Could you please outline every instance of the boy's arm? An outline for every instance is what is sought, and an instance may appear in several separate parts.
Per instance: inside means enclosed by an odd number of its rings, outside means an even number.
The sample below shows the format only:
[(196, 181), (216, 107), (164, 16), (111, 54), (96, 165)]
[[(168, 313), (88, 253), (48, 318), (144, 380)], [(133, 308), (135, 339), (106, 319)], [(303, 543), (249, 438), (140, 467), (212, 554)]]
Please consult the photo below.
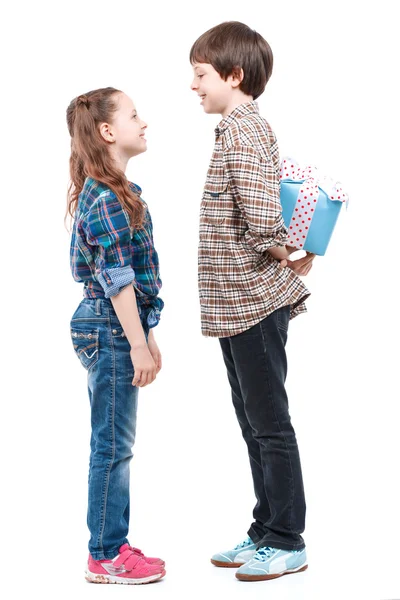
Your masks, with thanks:
[(275, 246), (277, 247), (272, 247), (268, 249), (268, 251), (275, 259), (279, 260), (283, 260), (288, 258), (292, 253), (297, 251), (298, 249), (293, 247), (287, 246), (281, 247), (283, 246)]
[(245, 241), (258, 253), (263, 254), (267, 251), (278, 260), (282, 260), (288, 257), (295, 249), (286, 249), (287, 231), (283, 220), (280, 199), (280, 183), (274, 167), (273, 163), (266, 158), (262, 158), (252, 146), (242, 145), (236, 145), (225, 151), (223, 157), (224, 168), (235, 199), (248, 226), (247, 230), (244, 235)]

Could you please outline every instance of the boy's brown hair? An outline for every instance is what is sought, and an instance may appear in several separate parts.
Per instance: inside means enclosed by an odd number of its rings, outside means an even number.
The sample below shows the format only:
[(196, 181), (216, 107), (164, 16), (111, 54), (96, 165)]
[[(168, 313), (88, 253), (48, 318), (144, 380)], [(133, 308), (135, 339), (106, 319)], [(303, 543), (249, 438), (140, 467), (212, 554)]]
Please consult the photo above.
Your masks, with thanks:
[(228, 21), (212, 28), (200, 36), (193, 45), (190, 51), (190, 63), (206, 63), (211, 64), (225, 82), (230, 74), (240, 74), (240, 69), (243, 69), (244, 77), (239, 87), (245, 94), (253, 96), (254, 100), (262, 94), (272, 73), (273, 63), (273, 53), (268, 43), (261, 35), (244, 24), (236, 21)]

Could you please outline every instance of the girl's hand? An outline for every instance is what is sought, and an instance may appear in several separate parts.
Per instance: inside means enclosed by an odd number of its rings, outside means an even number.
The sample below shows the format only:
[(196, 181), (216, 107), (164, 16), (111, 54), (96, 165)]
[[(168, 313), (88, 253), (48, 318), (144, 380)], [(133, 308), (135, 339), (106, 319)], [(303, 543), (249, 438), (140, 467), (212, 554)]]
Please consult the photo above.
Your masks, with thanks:
[(154, 335), (152, 329), (150, 329), (148, 339), (148, 347), (156, 366), (157, 372), (156, 370), (157, 375), (158, 373), (161, 369), (162, 365), (162, 362), (161, 353), (155, 340)]
[(132, 386), (144, 387), (155, 380), (157, 372), (157, 368), (147, 345), (145, 345), (131, 348), (130, 355), (135, 373), (132, 382)]
[(309, 272), (311, 270), (313, 261), (316, 255), (307, 251), (305, 257), (293, 261), (286, 259), (280, 262), (280, 267), (287, 267), (293, 270), (297, 275), (302, 276), (306, 276)]

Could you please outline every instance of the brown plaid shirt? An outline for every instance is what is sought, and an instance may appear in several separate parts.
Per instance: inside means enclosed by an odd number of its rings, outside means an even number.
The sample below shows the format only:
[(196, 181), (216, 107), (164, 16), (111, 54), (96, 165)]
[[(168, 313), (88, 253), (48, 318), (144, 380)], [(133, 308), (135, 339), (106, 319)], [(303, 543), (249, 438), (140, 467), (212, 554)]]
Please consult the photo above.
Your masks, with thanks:
[(298, 276), (288, 268), (282, 269), (277, 261), (266, 251), (273, 246), (284, 246), (287, 242), (287, 231), (283, 221), (280, 200), (280, 175), (279, 152), (276, 138), (267, 121), (260, 116), (257, 102), (253, 101), (239, 106), (219, 123), (215, 130), (216, 140), (207, 176), (201, 203), (198, 260), (198, 278), (201, 312), (202, 333), (206, 336), (223, 337), (236, 335), (256, 324), (278, 308), (291, 304), (291, 319), (306, 310), (304, 302), (310, 293)]

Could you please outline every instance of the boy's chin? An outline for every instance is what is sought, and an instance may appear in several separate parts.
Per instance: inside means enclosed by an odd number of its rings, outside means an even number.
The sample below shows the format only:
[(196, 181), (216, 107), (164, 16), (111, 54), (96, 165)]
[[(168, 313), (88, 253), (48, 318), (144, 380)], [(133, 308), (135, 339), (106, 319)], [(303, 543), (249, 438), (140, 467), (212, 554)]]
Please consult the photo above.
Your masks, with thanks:
[(206, 114), (219, 114), (219, 110), (213, 107), (209, 107), (203, 106), (203, 109)]

